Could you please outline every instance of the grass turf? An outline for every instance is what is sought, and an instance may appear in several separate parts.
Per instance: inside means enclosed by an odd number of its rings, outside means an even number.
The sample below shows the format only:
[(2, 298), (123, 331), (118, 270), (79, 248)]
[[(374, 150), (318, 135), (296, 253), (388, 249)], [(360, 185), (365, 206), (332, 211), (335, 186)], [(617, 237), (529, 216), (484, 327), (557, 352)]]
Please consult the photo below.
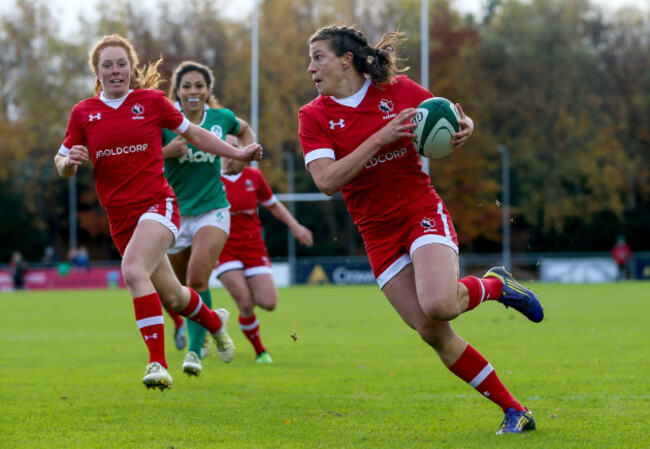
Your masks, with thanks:
[[(148, 356), (135, 322), (131, 300), (125, 290), (20, 292), (0, 294), (0, 448), (438, 448), (513, 447), (554, 448), (649, 447), (650, 439), (644, 431), (649, 421), (648, 348), (649, 283), (630, 283), (583, 285), (533, 285), (545, 305), (546, 319), (540, 324), (532, 324), (516, 312), (491, 301), (454, 321), (455, 330), (488, 358), (509, 390), (535, 413), (538, 430), (521, 435), (494, 436), (502, 415), (500, 409), (450, 373), (416, 334), (404, 325), (375, 286), (281, 288), (279, 306), (275, 312), (258, 312), (263, 340), (274, 359), (273, 365), (256, 365), (252, 348), (237, 327), (235, 313), (228, 329), (238, 348), (235, 360), (227, 366), (214, 356), (204, 360), (204, 370), (199, 378), (187, 378), (180, 369), (184, 353), (173, 348), (171, 319), (166, 319), (167, 359), (175, 388), (162, 393), (145, 389), (141, 382)], [(235, 311), (235, 306), (223, 290), (213, 290), (214, 305)]]

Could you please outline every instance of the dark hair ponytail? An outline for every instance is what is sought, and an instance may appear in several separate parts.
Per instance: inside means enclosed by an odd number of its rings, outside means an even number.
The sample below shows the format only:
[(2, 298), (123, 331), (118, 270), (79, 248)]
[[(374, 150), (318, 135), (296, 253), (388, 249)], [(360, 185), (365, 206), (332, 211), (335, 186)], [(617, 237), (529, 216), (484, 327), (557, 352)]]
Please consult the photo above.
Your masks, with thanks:
[(405, 40), (403, 32), (394, 31), (386, 33), (374, 48), (369, 45), (366, 36), (357, 25), (335, 25), (322, 28), (313, 34), (309, 40), (310, 44), (317, 41), (329, 41), (329, 47), (338, 57), (348, 52), (353, 53), (353, 65), (358, 72), (369, 77), (374, 84), (390, 83), (397, 74), (406, 71), (408, 67), (402, 68), (398, 66), (401, 61), (395, 53), (395, 48)]

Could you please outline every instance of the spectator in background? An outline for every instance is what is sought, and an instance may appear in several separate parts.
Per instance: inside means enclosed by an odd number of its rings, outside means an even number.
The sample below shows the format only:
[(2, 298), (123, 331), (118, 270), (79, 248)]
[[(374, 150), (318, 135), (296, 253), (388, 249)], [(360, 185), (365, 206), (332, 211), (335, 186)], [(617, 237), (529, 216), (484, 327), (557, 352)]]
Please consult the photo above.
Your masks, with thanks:
[(53, 267), (57, 265), (58, 261), (54, 248), (51, 246), (47, 246), (44, 251), (44, 254), (41, 260), (41, 261), (45, 266), (49, 267)]
[(623, 280), (627, 279), (628, 275), (628, 265), (633, 257), (633, 253), (630, 246), (626, 241), (625, 236), (618, 236), (617, 242), (611, 250), (611, 254), (617, 265), (618, 269), (618, 280)]
[(73, 262), (76, 255), (77, 249), (72, 247), (68, 250), (67, 259), (68, 263), (72, 266), (74, 262)]
[(71, 262), (74, 267), (79, 268), (86, 270), (90, 269), (89, 256), (87, 249), (83, 246), (76, 249), (72, 258)]
[(12, 257), (9, 265), (12, 273), (14, 288), (16, 290), (20, 290), (24, 289), (24, 274), (26, 266), (22, 255), (19, 251), (15, 251), (12, 255)]

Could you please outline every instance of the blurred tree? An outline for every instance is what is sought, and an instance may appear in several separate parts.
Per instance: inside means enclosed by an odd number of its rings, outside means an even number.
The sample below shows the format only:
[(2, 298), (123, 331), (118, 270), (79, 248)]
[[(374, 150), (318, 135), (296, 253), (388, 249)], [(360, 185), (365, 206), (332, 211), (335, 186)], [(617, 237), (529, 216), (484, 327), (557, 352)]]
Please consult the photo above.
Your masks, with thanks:
[(609, 112), (610, 122), (608, 128), (610, 138), (617, 140), (626, 157), (616, 168), (616, 175), (621, 178), (622, 187), (620, 194), (626, 210), (613, 234), (605, 242), (612, 246), (617, 235), (626, 235), (630, 244), (636, 249), (650, 249), (650, 236), (647, 231), (650, 218), (650, 149), (650, 56), (650, 15), (643, 15), (638, 9), (626, 8), (618, 11), (611, 21), (611, 26), (607, 27), (601, 46), (599, 68), (605, 80), (604, 109)]
[[(395, 16), (389, 12), (395, 9), (391, 1), (364, 1), (353, 3), (341, 0), (326, 2), (311, 0), (276, 0), (262, 3), (260, 10), (260, 33), (259, 46), (260, 62), (259, 85), (259, 140), (265, 148), (265, 156), (259, 166), (276, 192), (285, 192), (287, 187), (285, 154), (293, 153), (297, 192), (313, 192), (317, 190), (302, 163), (302, 154), (297, 135), (298, 124), (297, 113), (300, 107), (315, 98), (317, 94), (307, 69), (309, 63), (308, 46), (308, 37), (320, 27), (335, 22), (363, 23), (369, 29), (374, 31), (370, 41), (377, 41), (385, 31), (394, 26), (384, 22), (395, 20)], [(304, 224), (317, 232), (318, 238), (312, 254), (346, 254), (351, 247), (357, 254), (364, 251), (356, 229), (349, 226), (349, 219), (339, 200), (329, 202), (301, 203), (297, 209), (297, 218)], [(233, 79), (226, 84), (234, 86), (242, 84), (239, 72), (229, 72)], [(273, 232), (267, 232), (268, 239), (274, 239), (273, 235), (286, 236), (281, 227)], [(245, 57), (250, 60), (250, 52), (242, 52), (231, 59)], [(273, 254), (274, 242), (269, 241), (269, 249)], [(242, 62), (232, 63), (237, 66), (244, 66)], [(299, 252), (308, 250), (298, 247)]]
[(474, 54), (481, 42), (479, 29), (473, 21), (463, 19), (451, 9), (447, 1), (439, 1), (431, 12), (430, 25), (430, 91), (458, 103), (475, 122), (475, 133), (467, 144), (460, 148), (451, 157), (429, 164), (433, 184), (442, 196), (453, 217), (461, 246), (470, 251), (475, 250), (474, 241), (501, 242), (501, 212), (498, 200), (501, 188), (499, 172), (500, 160), (490, 129), (484, 125), (489, 113), (477, 88), (483, 80), (478, 79)]
[[(194, 60), (210, 67), (215, 75), (214, 94), (222, 102), (230, 87), (224, 83), (224, 74), (230, 71), (228, 56), (232, 49), (233, 42), (228, 35), (228, 30), (233, 26), (219, 13), (225, 1), (203, 0), (193, 0), (183, 3), (182, 8), (176, 3), (166, 0), (159, 6), (156, 30), (158, 34), (160, 52), (164, 57), (164, 75), (169, 78), (173, 70), (182, 62), (186, 60)], [(246, 116), (245, 111), (241, 112), (241, 106), (248, 108), (248, 102), (242, 105), (226, 105), (238, 114)], [(165, 89), (169, 89), (170, 85), (166, 85)]]
[[(464, 250), (471, 251), (485, 247), (486, 242), (501, 242), (501, 212), (498, 205), (498, 197), (501, 187), (498, 174), (500, 156), (496, 151), (496, 144), (489, 128), (484, 125), (489, 115), (479, 91), (484, 84), (474, 53), (478, 50), (481, 43), (480, 29), (471, 17), (462, 17), (452, 8), (450, 0), (436, 0), (429, 9), (429, 90), (436, 95), (461, 104), (464, 110), (475, 122), (475, 133), (468, 143), (455, 151), (453, 155), (440, 161), (430, 161), (429, 168), (432, 183), (447, 205), (452, 215), (460, 243)], [(404, 54), (410, 68), (408, 75), (421, 83), (421, 67), (420, 0), (403, 0), (401, 5), (400, 30), (405, 31), (409, 38)]]
[(608, 128), (608, 136), (620, 142), (620, 148), (627, 157), (617, 168), (622, 178), (623, 185), (620, 191), (624, 196), (625, 205), (628, 210), (634, 210), (641, 207), (646, 209), (650, 200), (650, 60), (647, 56), (650, 51), (650, 17), (644, 18), (639, 10), (630, 8), (620, 10), (613, 19), (612, 25), (606, 28), (598, 40), (601, 49), (598, 69), (605, 82), (603, 109), (608, 112), (609, 119)]
[[(607, 17), (587, 0), (487, 0), (482, 21), (456, 13), (452, 0), (432, 0), (429, 9), (429, 88), (434, 93), (460, 103), (476, 123), (475, 136), (452, 156), (430, 165), (432, 180), (451, 210), (464, 250), (493, 251), (500, 243), (500, 156), (495, 147), (502, 143), (510, 148), (513, 213), (513, 251), (586, 250), (601, 247), (598, 236), (626, 233), (637, 251), (650, 248), (647, 232), (650, 197), (650, 18), (629, 7)], [(43, 245), (53, 243), (65, 255), (68, 230), (67, 182), (57, 176), (51, 159), (63, 140), (68, 115), (73, 103), (92, 95), (93, 77), (87, 66), (88, 51), (102, 34), (117, 33), (130, 37), (145, 64), (164, 56), (163, 74), (166, 78), (180, 61), (192, 58), (211, 66), (216, 76), (215, 92), (222, 104), (250, 122), (251, 15), (234, 18), (221, 15), (227, 0), (191, 0), (181, 5), (164, 0), (154, 7), (122, 1), (96, 0), (96, 15), (79, 18), (79, 32), (64, 41), (49, 5), (41, 0), (14, 0), (15, 6), (0, 18), (0, 158), (0, 203), (5, 211), (21, 205), (12, 222), (0, 228), (1, 241), (19, 241), (40, 255)], [(271, 0), (260, 3), (260, 41), (259, 140), (267, 150), (261, 167), (276, 192), (286, 192), (287, 155), (293, 154), (297, 192), (317, 191), (303, 165), (297, 134), (297, 109), (317, 96), (308, 73), (308, 38), (318, 27), (334, 22), (358, 23), (366, 30), (373, 45), (387, 30), (401, 29), (409, 38), (401, 53), (415, 81), (420, 80), (420, 0), (358, 0)], [(298, 247), (299, 254), (333, 254), (363, 253), (363, 247), (339, 199), (323, 203), (300, 203), (296, 209), (298, 217), (321, 237), (313, 251)], [(80, 243), (99, 248), (93, 258), (114, 257), (103, 213), (96, 199), (90, 164), (77, 174)], [(281, 254), (286, 244), (286, 231), (281, 226), (266, 235)]]
[(618, 170), (627, 164), (627, 157), (609, 127), (613, 115), (604, 107), (605, 89), (598, 59), (599, 40), (604, 28), (602, 18), (587, 0), (573, 0), (561, 2), (553, 0), (536, 0), (529, 4), (508, 1), (493, 17), (489, 27), (484, 30), (483, 43), (474, 56), (480, 63), (479, 71), (490, 78), (479, 85), (484, 107), (490, 107), (490, 127), (496, 141), (507, 145), (511, 151), (511, 170), (516, 173), (513, 194), (514, 211), (520, 214), (529, 225), (541, 228), (541, 232), (562, 232), (577, 219), (584, 220), (608, 210), (620, 217), (623, 209), (620, 193), (623, 186)]
[[(72, 105), (79, 97), (80, 74), (86, 59), (80, 56), (77, 45), (68, 43), (59, 38), (59, 30), (46, 3), (39, 1), (18, 0), (8, 16), (2, 18), (0, 25), (0, 38), (3, 50), (0, 54), (0, 132), (2, 136), (0, 155), (4, 162), (0, 171), (0, 178), (8, 187), (0, 195), (19, 195), (25, 214), (16, 214), (28, 221), (14, 224), (18, 227), (31, 230), (34, 235), (29, 240), (56, 245), (60, 251), (65, 251), (59, 240), (62, 220), (67, 214), (67, 186), (59, 180), (52, 159), (61, 144), (66, 125), (59, 118), (67, 115)], [(27, 256), (32, 256), (24, 250)]]

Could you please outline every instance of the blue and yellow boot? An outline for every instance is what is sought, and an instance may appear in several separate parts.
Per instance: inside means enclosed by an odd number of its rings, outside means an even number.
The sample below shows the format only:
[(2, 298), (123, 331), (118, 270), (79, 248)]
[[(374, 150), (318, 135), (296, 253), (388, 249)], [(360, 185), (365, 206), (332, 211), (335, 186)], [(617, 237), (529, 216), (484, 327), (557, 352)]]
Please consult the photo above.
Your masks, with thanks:
[(506, 411), (505, 416), (499, 428), (496, 433), (497, 435), (509, 433), (521, 433), (525, 431), (535, 430), (536, 427), (535, 420), (532, 414), (529, 410), (517, 411), (511, 407)]
[(542, 322), (544, 316), (544, 312), (541, 304), (535, 294), (518, 283), (504, 267), (493, 267), (482, 278), (492, 277), (498, 279), (503, 285), (501, 296), (498, 300), (500, 303), (504, 304), (506, 308), (511, 307), (520, 312), (530, 320), (536, 323)]

